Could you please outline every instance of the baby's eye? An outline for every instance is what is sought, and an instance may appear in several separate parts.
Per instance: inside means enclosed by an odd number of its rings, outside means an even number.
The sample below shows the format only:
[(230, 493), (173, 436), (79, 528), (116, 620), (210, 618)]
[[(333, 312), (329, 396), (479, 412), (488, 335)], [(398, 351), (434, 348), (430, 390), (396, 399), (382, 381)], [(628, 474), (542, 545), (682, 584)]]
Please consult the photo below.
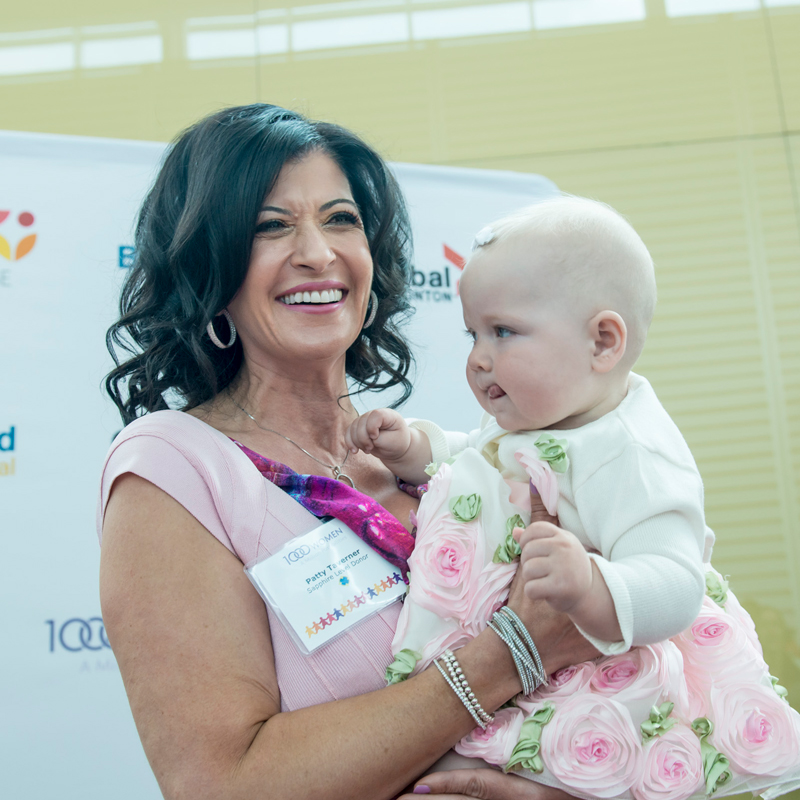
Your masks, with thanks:
[(514, 334), (513, 332), (507, 328), (498, 325), (495, 329), (495, 333), (498, 338), (507, 338)]
[(475, 342), (476, 338), (474, 331), (467, 329), (465, 330), (464, 331), (464, 335), (468, 337), (472, 342)]

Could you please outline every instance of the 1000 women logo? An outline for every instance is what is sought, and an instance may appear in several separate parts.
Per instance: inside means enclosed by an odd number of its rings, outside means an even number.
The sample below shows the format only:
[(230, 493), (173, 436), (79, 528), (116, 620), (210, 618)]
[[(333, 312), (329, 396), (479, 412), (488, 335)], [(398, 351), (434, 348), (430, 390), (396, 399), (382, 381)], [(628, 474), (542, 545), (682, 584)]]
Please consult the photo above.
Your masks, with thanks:
[(49, 635), (49, 652), (53, 653), (57, 650), (62, 650), (70, 652), (93, 651), (98, 651), (111, 648), (105, 632), (102, 617), (92, 617), (87, 619), (79, 618), (71, 618), (60, 624), (53, 619), (45, 620)]

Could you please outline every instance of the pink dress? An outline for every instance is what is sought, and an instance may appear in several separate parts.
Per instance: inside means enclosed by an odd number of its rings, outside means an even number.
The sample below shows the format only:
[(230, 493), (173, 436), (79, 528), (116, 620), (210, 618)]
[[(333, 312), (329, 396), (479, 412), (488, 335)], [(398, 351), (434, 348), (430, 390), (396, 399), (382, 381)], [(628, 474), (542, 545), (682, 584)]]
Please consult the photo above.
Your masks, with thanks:
[[(141, 418), (128, 425), (113, 442), (103, 468), (97, 518), (98, 535), (102, 536), (102, 522), (111, 488), (116, 478), (130, 471), (159, 487), (184, 507), (243, 564), (274, 553), (289, 540), (318, 526), (320, 521), (287, 493), (273, 488), (264, 477), (288, 480), (305, 478), (280, 465), (258, 456), (189, 414), (175, 411), (159, 411)], [(391, 644), (400, 610), (399, 602), (378, 612), (308, 656), (300, 653), (277, 617), (267, 609), (283, 712), (361, 694), (385, 687), (384, 673), (392, 659)], [(381, 554), (400, 565), (410, 552), (414, 540), (392, 516), (370, 498), (333, 480), (320, 479), (312, 500), (321, 504), (321, 511), (336, 516), (336, 506), (348, 506), (338, 487), (351, 493), (350, 510), (361, 508), (360, 518), (368, 517)], [(359, 524), (348, 522), (358, 532)]]

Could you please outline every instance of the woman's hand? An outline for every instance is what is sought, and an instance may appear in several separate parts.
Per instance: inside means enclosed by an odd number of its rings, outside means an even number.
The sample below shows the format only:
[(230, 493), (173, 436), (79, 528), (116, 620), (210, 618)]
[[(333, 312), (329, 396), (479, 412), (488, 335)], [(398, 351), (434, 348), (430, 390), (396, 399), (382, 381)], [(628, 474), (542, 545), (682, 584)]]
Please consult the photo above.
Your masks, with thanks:
[[(525, 581), (520, 568), (511, 585), (508, 604), (520, 617), (525, 624), (534, 640), (543, 651), (544, 670), (549, 674), (564, 666), (597, 657), (599, 653), (578, 631), (566, 614), (557, 611), (545, 600), (530, 600), (524, 593)], [(525, 530), (529, 530), (543, 523), (558, 525), (558, 518), (548, 514), (537, 491), (531, 483), (531, 525)], [(517, 528), (516, 539), (522, 531)]]
[(538, 784), (529, 780), (490, 769), (468, 769), (434, 773), (419, 779), (412, 793), (402, 795), (397, 800), (417, 800), (423, 795), (436, 795), (438, 800), (465, 800), (465, 798), (476, 798), (480, 800), (571, 800), (571, 796), (560, 790)]

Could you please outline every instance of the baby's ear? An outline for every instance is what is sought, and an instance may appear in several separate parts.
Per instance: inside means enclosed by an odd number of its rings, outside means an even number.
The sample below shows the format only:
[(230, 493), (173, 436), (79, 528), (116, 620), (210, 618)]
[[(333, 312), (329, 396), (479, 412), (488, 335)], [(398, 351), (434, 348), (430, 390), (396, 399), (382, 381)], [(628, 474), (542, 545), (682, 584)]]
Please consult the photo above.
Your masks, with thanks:
[(600, 312), (589, 321), (590, 333), (594, 341), (594, 350), (592, 356), (592, 369), (599, 373), (608, 373), (618, 364), (625, 354), (627, 343), (627, 330), (624, 320), (617, 312), (606, 310)]

